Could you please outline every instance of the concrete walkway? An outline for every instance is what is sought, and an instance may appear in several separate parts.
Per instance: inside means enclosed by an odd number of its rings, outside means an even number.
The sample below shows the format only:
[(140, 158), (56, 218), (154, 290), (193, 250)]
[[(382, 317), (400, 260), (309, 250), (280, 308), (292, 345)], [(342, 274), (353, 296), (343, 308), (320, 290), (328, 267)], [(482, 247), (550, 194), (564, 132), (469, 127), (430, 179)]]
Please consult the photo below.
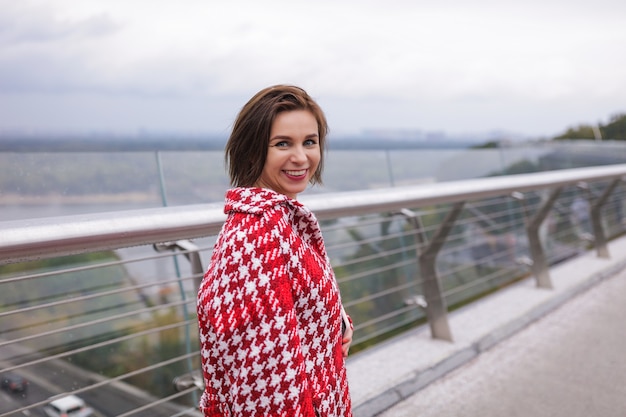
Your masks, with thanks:
[(454, 339), (452, 343), (431, 339), (428, 328), (421, 328), (350, 358), (347, 364), (355, 417), (434, 416), (575, 416), (626, 416), (626, 271), (626, 239), (620, 239), (609, 244), (611, 259), (599, 259), (593, 251), (550, 269), (554, 289), (537, 289), (533, 278), (516, 284), (450, 315), (449, 320)]
[(626, 273), (622, 272), (563, 305), (557, 310), (410, 397), (382, 414), (383, 417), (503, 417), (549, 417), (553, 416), (582, 417), (598, 416), (607, 417), (622, 417), (626, 415)]

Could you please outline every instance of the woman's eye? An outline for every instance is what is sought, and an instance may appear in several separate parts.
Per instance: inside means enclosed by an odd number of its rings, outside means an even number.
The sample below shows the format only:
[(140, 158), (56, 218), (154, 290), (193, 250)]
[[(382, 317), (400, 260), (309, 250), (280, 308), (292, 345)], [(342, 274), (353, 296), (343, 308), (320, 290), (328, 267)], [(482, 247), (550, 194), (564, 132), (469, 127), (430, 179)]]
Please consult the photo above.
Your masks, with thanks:
[(317, 143), (317, 141), (312, 139), (309, 139), (304, 142), (304, 144), (305, 146), (310, 147), (315, 146)]
[(290, 144), (286, 141), (281, 141), (276, 143), (272, 146), (279, 148), (282, 148), (290, 146), (288, 145)]

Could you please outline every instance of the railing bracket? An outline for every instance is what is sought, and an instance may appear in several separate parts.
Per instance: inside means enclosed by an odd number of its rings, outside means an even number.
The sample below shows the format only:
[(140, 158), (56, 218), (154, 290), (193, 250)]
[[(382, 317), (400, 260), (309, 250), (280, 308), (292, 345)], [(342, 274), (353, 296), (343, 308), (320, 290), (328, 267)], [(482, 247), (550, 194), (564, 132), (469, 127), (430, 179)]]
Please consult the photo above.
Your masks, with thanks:
[(178, 392), (186, 390), (190, 388), (195, 387), (200, 390), (204, 390), (204, 381), (200, 371), (196, 371), (176, 377), (173, 380), (174, 389)]
[(405, 305), (409, 306), (412, 305), (425, 309), (427, 308), (428, 304), (425, 297), (422, 295), (415, 295), (404, 300)]

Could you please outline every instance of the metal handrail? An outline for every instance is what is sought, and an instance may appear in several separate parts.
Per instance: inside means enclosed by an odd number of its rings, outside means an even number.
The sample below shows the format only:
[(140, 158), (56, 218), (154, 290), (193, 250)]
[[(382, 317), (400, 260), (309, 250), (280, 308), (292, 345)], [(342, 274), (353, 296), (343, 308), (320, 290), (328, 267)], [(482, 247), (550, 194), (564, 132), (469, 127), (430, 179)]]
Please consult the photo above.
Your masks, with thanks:
[[(225, 219), (222, 203), (180, 206), (35, 219), (0, 222), (0, 264), (14, 263), (45, 258), (141, 245), (210, 236), (218, 233)], [(439, 183), (375, 190), (305, 195), (300, 199), (321, 220), (399, 210), (408, 207), (457, 202), (508, 194), (577, 184), (581, 182), (622, 179), (626, 174), (626, 163), (609, 166), (582, 168)]]

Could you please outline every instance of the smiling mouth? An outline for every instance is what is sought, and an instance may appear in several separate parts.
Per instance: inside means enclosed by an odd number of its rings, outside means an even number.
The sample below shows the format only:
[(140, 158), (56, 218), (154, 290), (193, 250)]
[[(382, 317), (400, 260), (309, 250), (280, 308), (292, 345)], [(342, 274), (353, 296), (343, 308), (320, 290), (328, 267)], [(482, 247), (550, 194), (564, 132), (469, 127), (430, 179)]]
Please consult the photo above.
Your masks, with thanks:
[(299, 177), (305, 175), (307, 171), (306, 169), (302, 170), (286, 170), (284, 171), (287, 175), (295, 177)]

